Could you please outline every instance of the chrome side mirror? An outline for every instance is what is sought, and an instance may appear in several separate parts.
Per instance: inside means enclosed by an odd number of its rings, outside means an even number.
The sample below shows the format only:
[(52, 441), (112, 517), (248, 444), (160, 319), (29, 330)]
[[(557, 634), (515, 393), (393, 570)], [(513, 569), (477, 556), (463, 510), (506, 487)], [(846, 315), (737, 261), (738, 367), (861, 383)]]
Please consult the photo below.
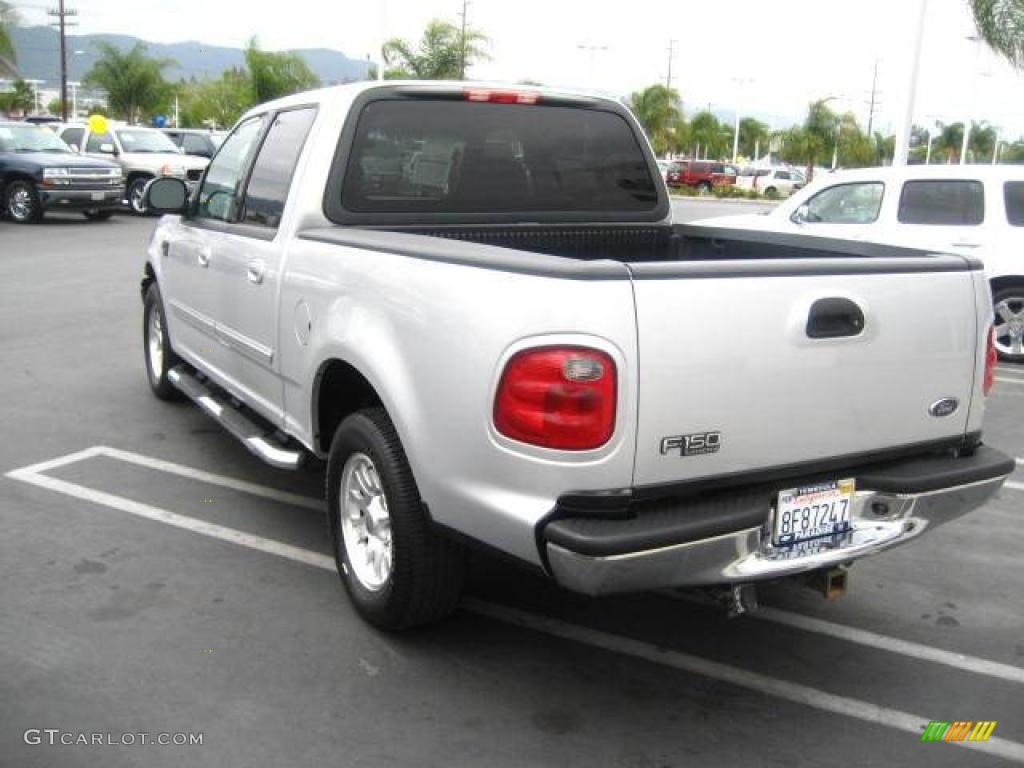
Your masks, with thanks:
[(792, 215), (791, 219), (794, 223), (802, 225), (808, 222), (810, 219), (809, 205), (805, 204), (801, 204)]

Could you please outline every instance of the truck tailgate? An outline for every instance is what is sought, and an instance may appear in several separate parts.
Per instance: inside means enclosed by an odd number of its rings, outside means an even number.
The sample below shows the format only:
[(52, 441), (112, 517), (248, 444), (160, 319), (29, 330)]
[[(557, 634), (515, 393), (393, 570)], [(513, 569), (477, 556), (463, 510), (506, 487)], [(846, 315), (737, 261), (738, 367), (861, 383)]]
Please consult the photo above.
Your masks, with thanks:
[(881, 451), (963, 435), (975, 387), (978, 322), (970, 263), (956, 256), (920, 255), (878, 259), (860, 257), (684, 262), (632, 265), (637, 318), (639, 407), (634, 484), (672, 483)]

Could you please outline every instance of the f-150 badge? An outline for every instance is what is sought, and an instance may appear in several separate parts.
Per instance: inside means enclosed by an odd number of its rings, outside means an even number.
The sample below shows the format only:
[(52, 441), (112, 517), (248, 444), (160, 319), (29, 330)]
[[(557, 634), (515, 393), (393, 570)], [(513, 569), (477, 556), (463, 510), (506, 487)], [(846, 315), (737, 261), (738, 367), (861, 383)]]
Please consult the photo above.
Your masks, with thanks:
[(716, 431), (670, 436), (662, 438), (660, 446), (661, 455), (677, 454), (683, 457), (717, 453), (720, 449), (722, 440), (721, 433)]

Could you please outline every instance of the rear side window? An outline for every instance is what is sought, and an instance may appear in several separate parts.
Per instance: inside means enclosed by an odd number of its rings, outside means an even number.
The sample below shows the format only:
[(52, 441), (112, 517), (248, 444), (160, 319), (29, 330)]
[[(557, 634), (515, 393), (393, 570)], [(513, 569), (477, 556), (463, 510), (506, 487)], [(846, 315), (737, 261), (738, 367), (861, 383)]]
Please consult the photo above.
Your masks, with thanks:
[(1004, 193), (1005, 205), (1008, 223), (1012, 226), (1024, 227), (1024, 181), (1014, 181), (1012, 182), (1006, 182), (1004, 186)]
[(705, 174), (709, 172), (710, 166), (708, 163), (699, 162), (701, 163), (692, 163), (691, 170), (693, 174)]
[(342, 206), (349, 211), (364, 213), (434, 213), (592, 212), (652, 211), (658, 207), (657, 191), (644, 154), (627, 120), (614, 112), (558, 106), (535, 106), (418, 99), (372, 101), (360, 115), (342, 186)]
[(981, 224), (984, 219), (984, 192), (982, 182), (970, 180), (920, 180), (906, 182), (903, 187), (898, 212), (898, 219), (901, 223), (955, 226), (971, 226)]
[(295, 167), (316, 113), (313, 108), (284, 111), (278, 114), (270, 128), (259, 151), (250, 176), (243, 205), (242, 221), (247, 224), (275, 228), (279, 225), (284, 208)]
[(107, 144), (114, 146), (112, 134), (108, 133), (99, 134), (95, 133), (90, 133), (85, 150), (85, 151), (91, 153), (99, 153), (101, 145)]

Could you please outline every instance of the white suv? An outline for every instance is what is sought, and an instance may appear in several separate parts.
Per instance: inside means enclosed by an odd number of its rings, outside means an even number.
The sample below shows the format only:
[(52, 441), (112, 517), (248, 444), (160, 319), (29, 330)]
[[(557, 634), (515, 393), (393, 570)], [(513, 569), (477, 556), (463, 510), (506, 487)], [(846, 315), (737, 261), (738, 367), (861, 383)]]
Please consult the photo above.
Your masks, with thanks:
[(930, 249), (976, 256), (984, 261), (992, 287), (996, 313), (995, 325), (996, 345), (1002, 360), (1024, 364), (1024, 168), (1017, 166), (963, 166), (931, 165), (857, 169), (822, 176), (767, 214), (723, 217), (694, 222), (699, 225), (723, 226), (796, 233)]

